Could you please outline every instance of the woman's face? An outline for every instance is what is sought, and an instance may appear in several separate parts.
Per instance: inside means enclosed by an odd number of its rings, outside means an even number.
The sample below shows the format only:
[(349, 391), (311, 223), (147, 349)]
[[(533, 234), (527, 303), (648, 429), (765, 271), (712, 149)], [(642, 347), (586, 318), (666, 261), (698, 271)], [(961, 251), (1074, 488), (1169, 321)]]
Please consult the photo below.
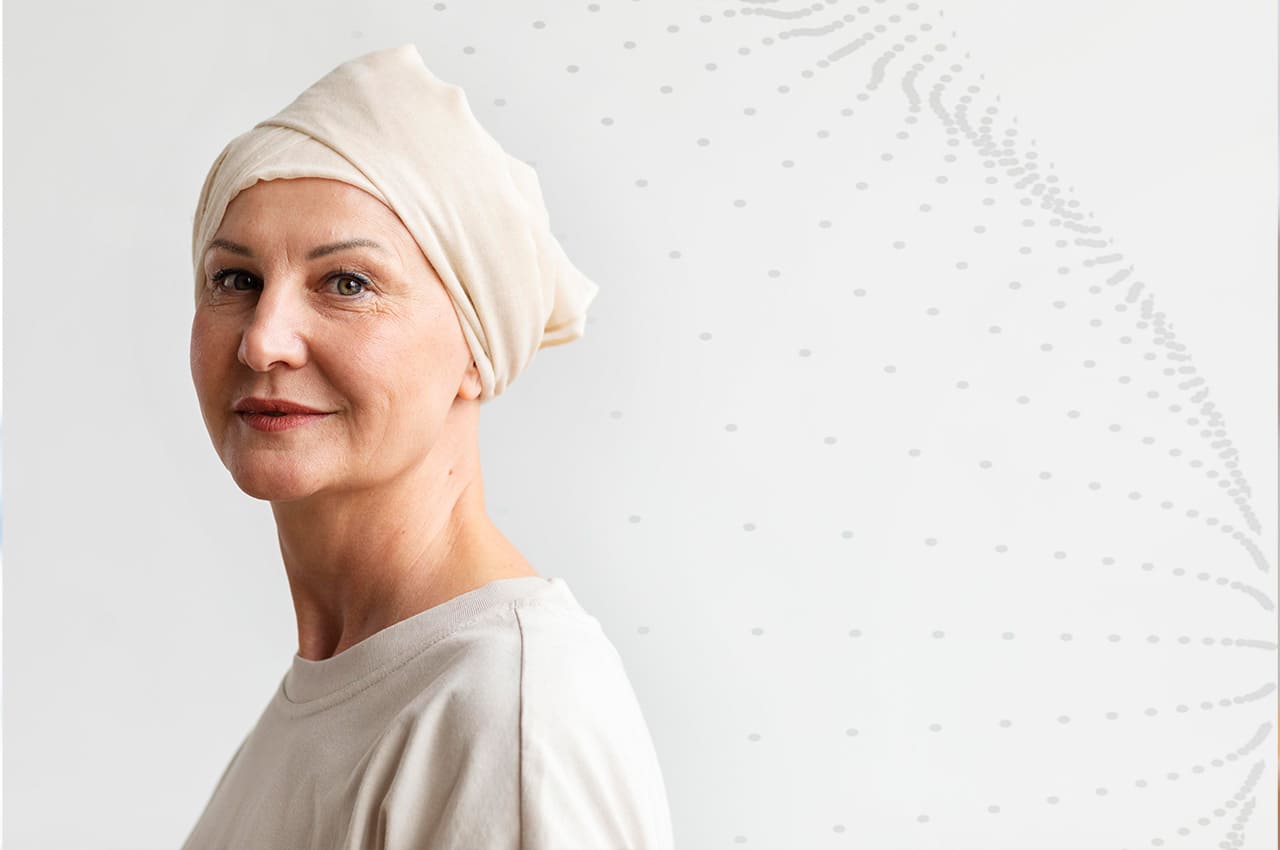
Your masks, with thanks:
[[(436, 273), (396, 214), (374, 197), (349, 183), (317, 178), (260, 181), (234, 197), (202, 262), (204, 275), (191, 330), (190, 365), (202, 415), (219, 456), (242, 490), (260, 499), (284, 502), (323, 491), (376, 485), (422, 459), (436, 442), (456, 399), (476, 399), (483, 389), (452, 304)], [(270, 432), (254, 429), (233, 407), (247, 396), (291, 401), (329, 413), (293, 429)], [(321, 251), (325, 246), (358, 238), (377, 244)]]

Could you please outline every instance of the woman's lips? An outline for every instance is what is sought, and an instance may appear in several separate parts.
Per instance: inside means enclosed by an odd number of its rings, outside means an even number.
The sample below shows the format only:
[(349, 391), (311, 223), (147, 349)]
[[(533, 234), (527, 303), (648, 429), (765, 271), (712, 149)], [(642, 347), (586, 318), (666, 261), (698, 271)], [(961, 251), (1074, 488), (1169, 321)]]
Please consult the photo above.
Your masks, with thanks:
[(279, 415), (246, 411), (238, 414), (245, 423), (255, 430), (265, 432), (281, 432), (314, 423), (332, 414), (327, 413), (309, 414), (289, 414)]

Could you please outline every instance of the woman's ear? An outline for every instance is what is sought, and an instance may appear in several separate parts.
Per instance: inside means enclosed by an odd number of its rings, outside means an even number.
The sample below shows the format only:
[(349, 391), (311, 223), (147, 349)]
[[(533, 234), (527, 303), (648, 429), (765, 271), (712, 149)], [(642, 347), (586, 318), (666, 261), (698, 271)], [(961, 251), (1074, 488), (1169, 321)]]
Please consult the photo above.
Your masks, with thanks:
[(459, 390), (459, 396), (468, 400), (478, 399), (483, 394), (483, 385), (474, 356), (464, 374)]

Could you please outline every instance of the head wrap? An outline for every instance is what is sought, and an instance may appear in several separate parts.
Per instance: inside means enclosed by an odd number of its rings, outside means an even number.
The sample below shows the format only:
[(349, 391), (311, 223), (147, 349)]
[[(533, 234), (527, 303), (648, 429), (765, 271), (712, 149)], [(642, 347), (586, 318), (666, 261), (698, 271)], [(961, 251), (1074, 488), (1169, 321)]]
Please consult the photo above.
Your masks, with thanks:
[(539, 349), (573, 341), (583, 335), (587, 308), (599, 289), (573, 265), (552, 233), (536, 172), (528, 164), (507, 154), (471, 113), (464, 90), (431, 74), (413, 43), (368, 53), (333, 68), (278, 113), (231, 140), (213, 163), (202, 188), (192, 229), (197, 300), (204, 281), (202, 258), (233, 197), (260, 180), (319, 177), (348, 182), (378, 198), (398, 215), (437, 273), (451, 299), (483, 383), (482, 403), (501, 393), (530, 362)]

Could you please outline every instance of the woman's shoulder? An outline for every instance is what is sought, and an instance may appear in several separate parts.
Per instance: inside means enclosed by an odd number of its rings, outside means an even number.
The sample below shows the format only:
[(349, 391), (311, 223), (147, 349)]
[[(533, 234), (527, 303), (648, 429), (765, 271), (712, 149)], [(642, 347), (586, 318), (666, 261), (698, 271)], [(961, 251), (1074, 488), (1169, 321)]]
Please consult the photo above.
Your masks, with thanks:
[(496, 710), (515, 699), (569, 717), (623, 703), (634, 704), (635, 698), (621, 657), (599, 620), (581, 605), (564, 578), (552, 577), (528, 581), (502, 605), (492, 606), (463, 623), (436, 648), (437, 671), (460, 704), (471, 710), (488, 705)]
[(505, 712), (531, 684), (540, 685), (550, 679), (573, 681), (598, 677), (602, 670), (620, 669), (621, 661), (597, 619), (583, 609), (563, 579), (536, 576), (501, 580), (486, 587), (488, 603), (453, 619), (449, 627), (411, 662), (410, 676), (428, 685), (405, 713), (440, 711), (442, 700), (455, 712), (483, 726), (486, 712)]

